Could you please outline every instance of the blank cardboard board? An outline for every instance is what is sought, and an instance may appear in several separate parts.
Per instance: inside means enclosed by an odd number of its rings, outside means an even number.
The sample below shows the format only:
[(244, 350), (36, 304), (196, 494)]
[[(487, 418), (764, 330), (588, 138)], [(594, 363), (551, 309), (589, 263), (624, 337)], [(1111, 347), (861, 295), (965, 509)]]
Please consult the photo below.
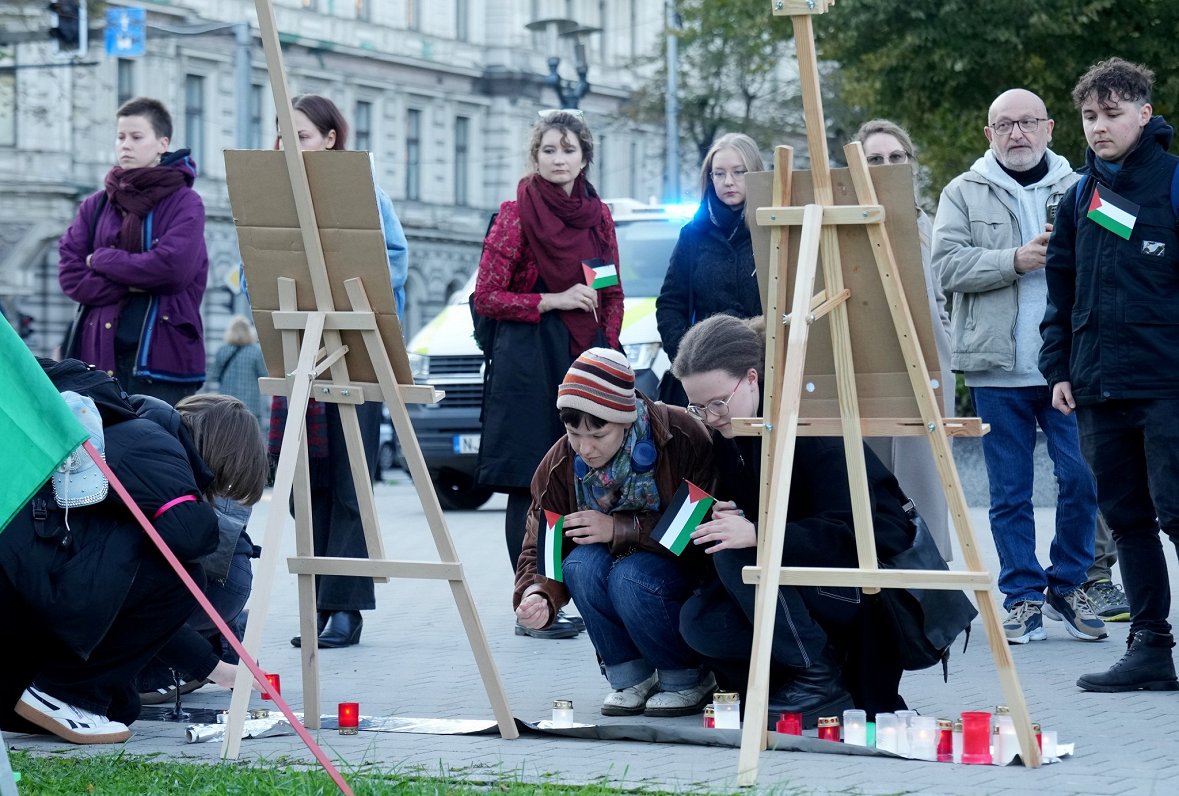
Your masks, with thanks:
[[(274, 326), (271, 313), (278, 310), (278, 277), (290, 277), (296, 281), (298, 310), (351, 310), (343, 282), (353, 277), (361, 279), (398, 384), (413, 384), (390, 281), (389, 266), (377, 205), (369, 154), (361, 151), (319, 151), (303, 153), (332, 295), (332, 308), (317, 308), (288, 172), (282, 151), (226, 151), (227, 182), (258, 335), (270, 377), (284, 377), (281, 336)], [(346, 360), (350, 380), (375, 384), (376, 375), (359, 331), (342, 331), (342, 342), (350, 348)]]
[[(921, 418), (882, 285), (865, 225), (839, 225), (838, 234), (844, 286), (850, 290), (848, 313), (860, 413), (863, 418)], [(916, 216), (912, 170), (908, 165), (874, 167), (870, 169), (879, 200), (886, 213), (886, 226), (926, 367), (935, 379), (940, 372), (930, 317)], [(830, 324), (822, 320), (810, 326), (800, 418), (839, 418), (839, 412)], [(763, 303), (767, 294), (768, 275), (778, 258), (770, 251), (772, 226), (759, 226), (753, 219), (756, 208), (772, 206), (773, 172), (757, 172), (746, 176), (747, 206)], [(831, 169), (835, 205), (859, 205), (848, 169)], [(792, 197), (784, 205), (800, 207), (815, 201), (810, 171), (795, 171), (792, 176)], [(788, 295), (793, 296), (795, 264), (798, 258), (799, 228), (792, 228), (789, 237)], [(816, 292), (824, 287), (821, 267), (816, 280)], [(940, 403), (943, 386), (939, 383), (935, 391)]]

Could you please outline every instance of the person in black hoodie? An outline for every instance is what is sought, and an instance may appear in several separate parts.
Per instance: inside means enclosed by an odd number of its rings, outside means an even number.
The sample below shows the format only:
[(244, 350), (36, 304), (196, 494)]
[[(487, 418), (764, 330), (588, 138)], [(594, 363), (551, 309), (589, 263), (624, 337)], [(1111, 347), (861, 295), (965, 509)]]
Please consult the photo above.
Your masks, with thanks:
[(1154, 74), (1146, 67), (1113, 58), (1095, 64), (1078, 82), (1073, 93), (1089, 147), (1086, 156), (1087, 175), (1062, 198), (1046, 256), (1048, 305), (1041, 327), (1040, 369), (1052, 390), (1052, 405), (1066, 416), (1076, 410), (1082, 451), (1096, 478), (1098, 504), (1113, 533), (1131, 614), (1127, 653), (1107, 671), (1082, 675), (1076, 685), (1087, 691), (1179, 690), (1172, 654), (1174, 640), (1169, 622), (1170, 600), (1166, 562), (1158, 536), (1160, 529), (1179, 546), (1179, 291), (1179, 239), (1174, 202), (1179, 158), (1168, 153), (1174, 129), (1152, 112), (1151, 95)]
[[(75, 743), (117, 743), (131, 736), (127, 726), (139, 716), (140, 704), (134, 685), (135, 675), (184, 623), (194, 608), (194, 599), (149, 540), (113, 489), (98, 503), (83, 508), (59, 509), (51, 492), (43, 488), (0, 534), (0, 634), (19, 646), (20, 654), (9, 656), (0, 677), (0, 727), (11, 732), (46, 731)], [(204, 578), (197, 560), (214, 552), (218, 544), (218, 520), (209, 498), (219, 494), (245, 499), (255, 488), (251, 476), (265, 479), (265, 467), (253, 474), (248, 461), (237, 454), (242, 436), (236, 419), (256, 429), (254, 418), (243, 406), (240, 413), (207, 413), (200, 431), (190, 419), (166, 427), (138, 414), (114, 379), (75, 360), (41, 362), (56, 387), (92, 398), (103, 419), (106, 462), (199, 584)]]

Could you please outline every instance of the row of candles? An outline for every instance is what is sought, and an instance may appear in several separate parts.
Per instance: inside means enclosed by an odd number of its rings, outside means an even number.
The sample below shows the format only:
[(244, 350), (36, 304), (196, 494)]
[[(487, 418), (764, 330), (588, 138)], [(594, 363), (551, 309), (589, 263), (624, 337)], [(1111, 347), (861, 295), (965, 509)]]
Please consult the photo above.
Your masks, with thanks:
[[(340, 735), (358, 735), (359, 715), (359, 702), (343, 702), (338, 704), (338, 730)], [(265, 677), (268, 685), (274, 693), (281, 694), (281, 676), (276, 673), (267, 673)], [(264, 691), (260, 697), (264, 700), (271, 700), (270, 692)]]

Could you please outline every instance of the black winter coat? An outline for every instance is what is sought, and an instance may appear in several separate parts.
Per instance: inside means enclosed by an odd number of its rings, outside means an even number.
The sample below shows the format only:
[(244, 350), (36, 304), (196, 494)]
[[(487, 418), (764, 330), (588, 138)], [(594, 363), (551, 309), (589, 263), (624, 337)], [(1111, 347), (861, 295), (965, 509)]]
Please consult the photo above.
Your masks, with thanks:
[(726, 313), (745, 318), (761, 315), (763, 311), (756, 274), (752, 244), (748, 228), (742, 225), (730, 241), (711, 221), (705, 200), (692, 220), (680, 232), (656, 305), (657, 324), (663, 346), (669, 358), (674, 359), (683, 336), (691, 326), (715, 314)]
[[(1161, 117), (1153, 117), (1144, 128), (1138, 143), (1111, 178), (1090, 149), (1086, 155), (1089, 175), (1080, 198), (1071, 187), (1060, 204), (1048, 248), (1046, 270), (1049, 303), (1040, 329), (1044, 340), (1038, 364), (1049, 385), (1069, 380), (1078, 405), (1109, 399), (1179, 398), (1179, 237), (1171, 201), (1171, 177), (1179, 159), (1167, 153), (1174, 131)], [(1130, 239), (1125, 240), (1085, 217), (1094, 187), (1099, 185), (1140, 206)], [(1081, 204), (1081, 221), (1077, 225), (1077, 203)]]

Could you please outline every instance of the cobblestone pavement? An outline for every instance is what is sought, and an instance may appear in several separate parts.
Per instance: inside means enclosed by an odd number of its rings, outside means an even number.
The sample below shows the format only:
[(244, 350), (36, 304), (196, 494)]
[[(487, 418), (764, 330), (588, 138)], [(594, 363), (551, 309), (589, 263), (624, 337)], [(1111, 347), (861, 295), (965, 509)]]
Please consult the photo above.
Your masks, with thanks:
[[(1124, 650), (1127, 624), (1111, 625), (1107, 642), (1082, 642), (1069, 638), (1059, 623), (1047, 622), (1048, 640), (1012, 649), (1033, 719), (1076, 746), (1075, 757), (1034, 770), (778, 751), (762, 753), (758, 788), (785, 793), (1089, 794), (1170, 793), (1179, 774), (1179, 693), (1087, 694), (1074, 687), (1078, 675), (1108, 667)], [(735, 788), (736, 748), (532, 736), (507, 742), (496, 735), (456, 736), (363, 732), (352, 738), (321, 730), (317, 739), (347, 772), (367, 762), (391, 770), (576, 783), (603, 782), (625, 788), (648, 787), (680, 791), (726, 791)], [(402, 580), (377, 585), (377, 610), (366, 613), (362, 642), (356, 647), (321, 651), (322, 700), (327, 713), (340, 701), (359, 701), (363, 715), (448, 718), (493, 719), (448, 586), (439, 582)], [(527, 722), (547, 718), (554, 697), (574, 700), (576, 720), (603, 723), (656, 722), (696, 727), (700, 719), (609, 719), (596, 712), (607, 689), (587, 637), (554, 641), (515, 636), (510, 603), (512, 578), (503, 541), (503, 497), (477, 511), (446, 514), (514, 714)], [(910, 706), (927, 715), (947, 716), (1003, 702), (985, 637), (976, 621), (968, 650), (954, 649), (948, 684), (942, 682), (940, 668), (906, 674), (901, 688)], [(415, 491), (401, 472), (375, 490), (388, 556), (413, 560), (437, 560)], [(295, 577), (285, 573), (285, 560), (277, 580), (260, 656), (265, 670), (282, 674), (283, 696), (301, 710), (300, 655), (287, 641), (297, 630)], [(215, 762), (219, 744), (184, 744), (183, 725), (140, 720), (126, 752)], [(243, 759), (311, 760), (297, 736), (242, 741)], [(47, 753), (70, 749), (82, 754), (110, 747), (76, 748), (47, 737), (6, 735), (11, 747)], [(228, 691), (208, 686), (184, 698), (188, 708), (228, 708)], [(984, 508), (970, 510), (980, 551), (992, 568), (996, 559)], [(1036, 509), (1044, 560), (1053, 523), (1052, 509)], [(269, 499), (256, 509), (251, 526), (260, 540)], [(1167, 545), (1174, 591), (1179, 584), (1173, 550)], [(284, 554), (293, 554), (293, 540), (287, 539)]]

